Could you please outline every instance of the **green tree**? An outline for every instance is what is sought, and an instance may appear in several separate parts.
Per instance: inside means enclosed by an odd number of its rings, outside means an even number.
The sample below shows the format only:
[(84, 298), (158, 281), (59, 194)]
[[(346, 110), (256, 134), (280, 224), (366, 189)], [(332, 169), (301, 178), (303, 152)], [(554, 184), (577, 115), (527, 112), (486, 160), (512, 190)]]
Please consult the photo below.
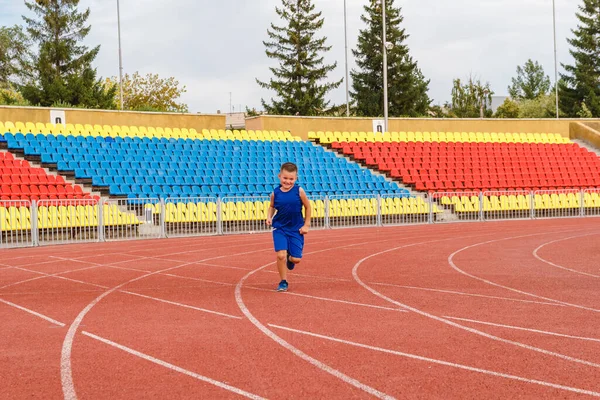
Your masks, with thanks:
[(519, 118), (555, 118), (556, 114), (556, 106), (555, 104), (556, 100), (555, 93), (553, 92), (547, 95), (538, 96), (537, 98), (529, 100), (523, 100), (519, 102)]
[(549, 77), (545, 73), (542, 66), (536, 61), (535, 64), (530, 58), (523, 67), (517, 65), (517, 76), (512, 79), (512, 85), (508, 87), (510, 97), (515, 100), (529, 99), (529, 100), (537, 98), (539, 96), (547, 94), (551, 86), (551, 82)]
[(81, 43), (89, 33), (91, 28), (86, 22), (90, 14), (89, 8), (82, 12), (77, 9), (80, 0), (41, 0), (29, 1), (25, 0), (25, 6), (35, 14), (36, 18), (23, 17), (28, 26), (27, 30), (32, 40), (38, 44), (39, 48), (34, 60), (32, 81), (22, 86), (21, 91), (23, 95), (29, 102), (43, 106), (50, 106), (58, 101), (80, 107), (114, 109), (114, 99), (116, 88), (106, 91), (101, 79), (96, 79), (96, 70), (91, 66), (99, 51), (100, 45), (90, 50)]
[(497, 118), (518, 118), (520, 109), (519, 104), (515, 101), (507, 97), (503, 103), (503, 104), (498, 107), (494, 116)]
[(246, 116), (249, 117), (255, 117), (260, 115), (260, 113), (254, 107), (251, 109), (247, 106), (246, 105), (245, 112)]
[(30, 49), (30, 41), (28, 37), (21, 27), (16, 25), (12, 27), (0, 27), (0, 88), (7, 90), (13, 90), (14, 86), (19, 84), (26, 80), (30, 69), (30, 64), (32, 55)]
[(584, 101), (583, 103), (582, 101), (581, 108), (577, 114), (578, 117), (583, 118), (593, 118), (593, 116), (591, 112), (586, 105)]
[[(179, 82), (174, 77), (162, 78), (157, 74), (147, 74), (143, 76), (136, 72), (133, 75), (125, 74), (122, 81), (123, 93), (123, 107), (125, 110), (146, 111), (169, 112), (188, 112), (188, 105), (178, 102), (181, 95), (187, 91), (185, 86), (181, 87)], [(112, 77), (105, 80), (104, 85), (106, 90), (110, 90), (114, 87), (118, 87), (118, 78)], [(118, 95), (115, 99), (114, 107), (116, 108), (119, 101)]]
[[(390, 43), (392, 47), (387, 51), (388, 77), (388, 111), (391, 116), (422, 116), (427, 114), (431, 101), (427, 95), (429, 80), (425, 80), (421, 71), (409, 53), (409, 49), (405, 42), (408, 37), (405, 29), (401, 27), (404, 18), (401, 14), (401, 7), (394, 7), (394, 0), (386, 0), (386, 41)], [(382, 34), (383, 26), (381, 6), (379, 0), (370, 0), (368, 4), (364, 6), (364, 13), (360, 19), (367, 25), (365, 29), (360, 30), (357, 49), (352, 51), (356, 60), (357, 70), (351, 71), (352, 81), (352, 89), (351, 94), (356, 106), (356, 113), (360, 116), (381, 116), (384, 112), (383, 89), (383, 51)]]
[(453, 80), (452, 99), (452, 103), (448, 106), (451, 110), (449, 115), (460, 118), (492, 117), (492, 112), (490, 108), (494, 92), (492, 91), (488, 82), (484, 84), (479, 80), (475, 80), (472, 75), (464, 85), (460, 79)]
[(0, 105), (24, 106), (30, 106), (30, 103), (26, 100), (23, 97), (20, 93), (13, 88), (0, 88)]
[(445, 109), (445, 108), (440, 105), (434, 105), (429, 107), (428, 116), (434, 118), (444, 118), (448, 117), (447, 113)]
[(570, 52), (574, 59), (574, 65), (562, 65), (567, 73), (561, 74), (561, 81), (559, 85), (560, 97), (560, 108), (570, 117), (576, 117), (583, 108), (584, 103), (593, 117), (600, 117), (600, 5), (597, 0), (583, 0), (576, 15), (579, 21), (577, 28), (572, 31), (575, 37), (567, 40), (572, 47)]
[(257, 83), (261, 86), (275, 91), (277, 97), (268, 102), (261, 98), (263, 107), (267, 113), (282, 115), (320, 115), (328, 108), (329, 102), (325, 100), (327, 93), (336, 88), (342, 83), (343, 79), (330, 83), (324, 83), (329, 73), (336, 68), (337, 63), (325, 64), (323, 54), (332, 48), (325, 45), (326, 38), (316, 36), (324, 23), (321, 12), (315, 12), (315, 7), (312, 0), (282, 0), (282, 7), (276, 7), (276, 11), (283, 22), (284, 26), (277, 26), (273, 23), (267, 31), (271, 41), (265, 43), (267, 57), (278, 60), (279, 66), (269, 68), (274, 76), (267, 83), (257, 79)]

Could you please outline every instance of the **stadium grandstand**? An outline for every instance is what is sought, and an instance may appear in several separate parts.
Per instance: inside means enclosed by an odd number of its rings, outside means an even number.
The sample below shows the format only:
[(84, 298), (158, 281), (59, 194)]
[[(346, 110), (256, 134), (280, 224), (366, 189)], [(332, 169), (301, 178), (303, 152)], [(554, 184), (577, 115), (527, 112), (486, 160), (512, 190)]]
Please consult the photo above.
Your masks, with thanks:
[(40, 242), (90, 240), (262, 231), (268, 207), (268, 197), (276, 184), (276, 170), (284, 161), (293, 160), (301, 170), (299, 181), (308, 194), (315, 209), (315, 227), (326, 227), (431, 223), (443, 221), (596, 215), (600, 207), (600, 160), (597, 155), (560, 134), (544, 133), (432, 132), (308, 132), (308, 141), (285, 131), (204, 129), (139, 126), (60, 124), (2, 121), (0, 125), (1, 201), (0, 216), (4, 244), (32, 245)]

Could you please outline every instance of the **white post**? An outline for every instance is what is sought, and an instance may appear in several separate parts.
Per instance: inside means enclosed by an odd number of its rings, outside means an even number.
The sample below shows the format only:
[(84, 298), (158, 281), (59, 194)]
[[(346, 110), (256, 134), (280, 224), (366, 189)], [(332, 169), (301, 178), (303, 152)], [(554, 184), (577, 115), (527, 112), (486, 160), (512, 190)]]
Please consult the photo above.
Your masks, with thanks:
[(555, 4), (555, 0), (553, 0), (553, 20), (554, 42), (554, 53), (555, 75), (555, 84), (556, 106), (556, 118), (559, 119), (559, 105), (558, 84), (558, 72), (557, 55), (557, 51), (556, 28), (556, 17)]
[(120, 80), (119, 78), (120, 98), (120, 110), (123, 110), (123, 99), (122, 74), (123, 70), (122, 63), (122, 57), (121, 38), (120, 15), (120, 7), (119, 0), (117, 0), (117, 5), (118, 27), (118, 31), (119, 53), (119, 72)]
[(388, 131), (388, 93), (387, 70), (387, 50), (386, 27), (386, 7), (385, 0), (381, 0), (383, 28), (382, 36), (383, 54), (383, 80), (384, 102), (384, 133)]
[(344, 0), (344, 27), (345, 49), (345, 59), (346, 93), (346, 114), (347, 118), (350, 114), (349, 103), (349, 83), (348, 60), (348, 49), (347, 26), (347, 13), (346, 0)]

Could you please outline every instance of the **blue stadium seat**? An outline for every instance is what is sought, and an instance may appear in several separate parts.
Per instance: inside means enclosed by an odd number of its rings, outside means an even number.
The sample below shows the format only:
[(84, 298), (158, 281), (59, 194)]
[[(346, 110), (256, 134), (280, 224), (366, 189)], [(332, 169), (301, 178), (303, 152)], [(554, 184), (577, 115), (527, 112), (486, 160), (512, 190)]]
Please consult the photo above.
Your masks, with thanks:
[(160, 196), (253, 195), (270, 193), (277, 184), (276, 176), (281, 163), (289, 160), (297, 163), (300, 169), (299, 182), (311, 195), (346, 193), (366, 194), (372, 192), (389, 193), (410, 197), (408, 192), (385, 179), (320, 147), (304, 142), (250, 141), (235, 140), (229, 141), (153, 138), (120, 138), (62, 135), (44, 135), (32, 132), (0, 135), (9, 147), (22, 149), (28, 155), (40, 155), (42, 163), (55, 164), (61, 170), (74, 170), (77, 177), (91, 178), (94, 186), (109, 186), (112, 194), (120, 194), (126, 189), (131, 191), (130, 196)]

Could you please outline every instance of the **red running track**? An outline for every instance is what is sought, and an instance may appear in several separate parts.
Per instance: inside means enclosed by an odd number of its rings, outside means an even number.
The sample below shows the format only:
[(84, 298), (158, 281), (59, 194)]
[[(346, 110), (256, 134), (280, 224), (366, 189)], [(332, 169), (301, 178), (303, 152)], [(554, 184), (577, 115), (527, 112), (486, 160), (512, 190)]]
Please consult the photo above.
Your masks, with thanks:
[(597, 219), (554, 220), (314, 231), (308, 235), (304, 261), (290, 275), (290, 292), (277, 294), (274, 255), (269, 234), (76, 245), (3, 251), (0, 264), (0, 398), (86, 399), (177, 398), (552, 398), (600, 397), (600, 272), (598, 264), (600, 229)]

